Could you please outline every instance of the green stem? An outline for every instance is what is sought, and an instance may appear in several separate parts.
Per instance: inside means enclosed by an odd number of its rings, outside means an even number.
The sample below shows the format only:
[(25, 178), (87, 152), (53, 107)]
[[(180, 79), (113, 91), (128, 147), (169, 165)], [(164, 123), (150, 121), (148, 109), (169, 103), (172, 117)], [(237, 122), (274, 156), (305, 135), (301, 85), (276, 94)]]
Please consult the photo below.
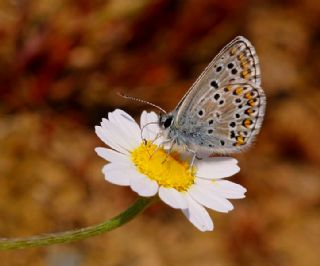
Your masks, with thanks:
[(99, 224), (76, 230), (64, 231), (66, 232), (47, 234), (23, 238), (11, 238), (13, 239), (0, 238), (0, 250), (21, 249), (32, 247), (37, 247), (51, 245), (61, 243), (68, 243), (87, 238), (101, 234), (105, 232), (113, 230), (123, 225), (128, 222), (145, 209), (150, 205), (154, 198), (147, 198), (139, 197), (137, 201), (134, 204), (117, 216), (111, 219)]

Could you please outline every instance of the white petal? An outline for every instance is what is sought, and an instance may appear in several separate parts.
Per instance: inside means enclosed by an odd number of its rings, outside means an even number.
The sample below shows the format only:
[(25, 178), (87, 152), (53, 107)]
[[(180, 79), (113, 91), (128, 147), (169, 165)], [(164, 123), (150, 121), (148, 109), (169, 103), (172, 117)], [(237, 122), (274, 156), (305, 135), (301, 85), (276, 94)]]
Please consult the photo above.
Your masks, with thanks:
[[(229, 199), (240, 199), (245, 197), (244, 193), (247, 192), (245, 188), (235, 183), (225, 180), (207, 180), (199, 178), (196, 178), (195, 183), (203, 187), (204, 187), (214, 195), (218, 195), (221, 197)], [(225, 185), (225, 182), (227, 182), (227, 185)]]
[[(124, 148), (122, 144), (121, 146), (121, 140), (120, 140), (114, 135), (107, 131), (106, 129), (101, 126), (96, 126), (95, 129), (95, 131), (98, 137), (107, 145), (113, 149), (125, 154), (129, 154), (128, 149)], [(120, 145), (119, 143), (120, 141)]]
[(139, 126), (136, 122), (130, 115), (123, 111), (119, 109), (116, 109), (116, 110), (108, 114), (108, 117), (111, 122), (117, 125), (117, 126), (123, 133), (125, 135), (131, 140), (134, 142), (135, 146), (138, 146), (141, 142), (141, 131)]
[(189, 221), (202, 232), (208, 231), (212, 231), (214, 227), (213, 223), (208, 213), (203, 206), (194, 201), (191, 197), (187, 195), (186, 197), (188, 201), (188, 209), (186, 209), (182, 210), (182, 211)]
[(240, 199), (245, 197), (245, 194), (247, 190), (242, 186), (240, 185), (227, 180), (219, 180), (215, 181), (208, 181), (213, 184), (209, 187), (212, 188), (225, 197), (231, 199)]
[(140, 124), (143, 137), (145, 139), (153, 141), (157, 138), (160, 131), (160, 128), (158, 124), (159, 119), (157, 115), (153, 112), (149, 112), (143, 111), (143, 112), (140, 119)]
[(114, 138), (116, 143), (124, 148), (128, 150), (132, 150), (136, 147), (138, 146), (134, 138), (133, 139), (130, 135), (129, 127), (127, 130), (127, 132), (122, 129), (119, 125), (106, 119), (103, 119), (101, 124), (104, 129), (109, 135), (109, 137), (110, 137)]
[(161, 199), (163, 201), (168, 205), (173, 208), (178, 209), (186, 209), (188, 205), (184, 193), (182, 193), (173, 188), (169, 188), (161, 187), (159, 189), (159, 196)]
[(105, 175), (105, 179), (111, 183), (122, 186), (128, 186), (130, 183), (130, 179), (134, 176), (135, 172), (136, 172), (134, 168), (132, 167), (125, 166), (120, 164), (111, 163), (106, 165), (105, 165), (102, 170), (103, 174)]
[(98, 155), (104, 159), (110, 162), (113, 162), (118, 163), (116, 162), (124, 163), (128, 162), (129, 165), (130, 161), (130, 159), (128, 156), (113, 150), (101, 147), (98, 147), (94, 149)]
[(199, 177), (207, 179), (216, 179), (228, 177), (237, 173), (240, 169), (237, 165), (237, 160), (233, 158), (229, 157), (216, 157), (212, 158), (208, 158), (196, 161), (195, 164), (197, 171), (196, 175)]
[(141, 196), (146, 197), (150, 197), (155, 195), (158, 191), (158, 185), (156, 181), (152, 180), (145, 176), (137, 172), (136, 171), (136, 175), (131, 179), (130, 184), (132, 190), (136, 192)]
[(188, 192), (194, 200), (208, 208), (212, 209), (219, 212), (223, 212), (226, 213), (233, 209), (233, 205), (226, 199), (217, 194), (212, 193), (206, 186), (202, 186), (201, 184), (197, 183), (196, 183), (189, 188)]

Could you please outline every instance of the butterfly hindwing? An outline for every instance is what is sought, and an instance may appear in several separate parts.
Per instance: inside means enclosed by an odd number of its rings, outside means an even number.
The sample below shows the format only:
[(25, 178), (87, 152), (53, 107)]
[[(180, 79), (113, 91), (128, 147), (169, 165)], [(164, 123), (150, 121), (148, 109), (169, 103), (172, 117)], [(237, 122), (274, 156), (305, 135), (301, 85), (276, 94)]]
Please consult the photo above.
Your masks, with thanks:
[(264, 92), (259, 87), (255, 87), (245, 82), (242, 83), (226, 85), (211, 92), (201, 99), (200, 103), (192, 108), (186, 124), (182, 128), (191, 132), (195, 131), (190, 126), (201, 132), (194, 140), (195, 144), (201, 146), (205, 149), (211, 149), (217, 152), (221, 152), (225, 153), (230, 152), (239, 151), (243, 149), (251, 143), (255, 135), (259, 132), (264, 114), (265, 102)]

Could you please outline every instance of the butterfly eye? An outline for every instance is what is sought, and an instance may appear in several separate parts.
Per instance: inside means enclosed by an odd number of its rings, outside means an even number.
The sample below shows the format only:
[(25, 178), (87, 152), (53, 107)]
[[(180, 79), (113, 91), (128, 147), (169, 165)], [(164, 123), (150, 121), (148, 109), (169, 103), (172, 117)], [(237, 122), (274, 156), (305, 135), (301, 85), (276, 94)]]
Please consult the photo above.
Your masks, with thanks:
[(169, 117), (165, 120), (163, 124), (164, 128), (166, 128), (170, 127), (173, 121), (173, 117), (171, 116)]

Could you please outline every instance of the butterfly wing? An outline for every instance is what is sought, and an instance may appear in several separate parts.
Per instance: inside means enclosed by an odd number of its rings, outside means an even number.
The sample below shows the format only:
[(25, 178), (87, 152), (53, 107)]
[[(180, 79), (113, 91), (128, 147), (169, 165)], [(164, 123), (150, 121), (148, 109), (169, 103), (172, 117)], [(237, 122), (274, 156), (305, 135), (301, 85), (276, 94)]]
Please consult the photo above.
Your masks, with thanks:
[(191, 139), (189, 145), (195, 150), (208, 150), (212, 152), (225, 153), (241, 151), (250, 145), (254, 138), (260, 130), (265, 110), (265, 96), (263, 90), (259, 87), (255, 87), (251, 84), (244, 82), (236, 84), (230, 84), (217, 89), (206, 94), (197, 105), (191, 107), (189, 115), (186, 119), (186, 123), (180, 129), (186, 131), (197, 137)]
[(221, 152), (225, 153), (238, 151), (243, 149), (251, 143), (254, 137), (259, 131), (263, 118), (266, 104), (264, 92), (260, 87), (261, 82), (259, 65), (257, 56), (254, 48), (248, 40), (243, 37), (237, 37), (222, 49), (200, 76), (178, 105), (176, 109), (177, 116), (175, 120), (175, 126), (195, 137), (189, 139), (187, 144), (197, 150), (201, 149), (208, 149), (214, 152)]
[(251, 43), (245, 38), (241, 36), (238, 36), (225, 46), (210, 63), (198, 78), (179, 103), (176, 108), (180, 113), (186, 110), (187, 106), (190, 106), (190, 103), (196, 94), (199, 95), (203, 95), (205, 91), (214, 88), (218, 88), (238, 80), (243, 79), (260, 87), (261, 81), (259, 63), (255, 50)]

